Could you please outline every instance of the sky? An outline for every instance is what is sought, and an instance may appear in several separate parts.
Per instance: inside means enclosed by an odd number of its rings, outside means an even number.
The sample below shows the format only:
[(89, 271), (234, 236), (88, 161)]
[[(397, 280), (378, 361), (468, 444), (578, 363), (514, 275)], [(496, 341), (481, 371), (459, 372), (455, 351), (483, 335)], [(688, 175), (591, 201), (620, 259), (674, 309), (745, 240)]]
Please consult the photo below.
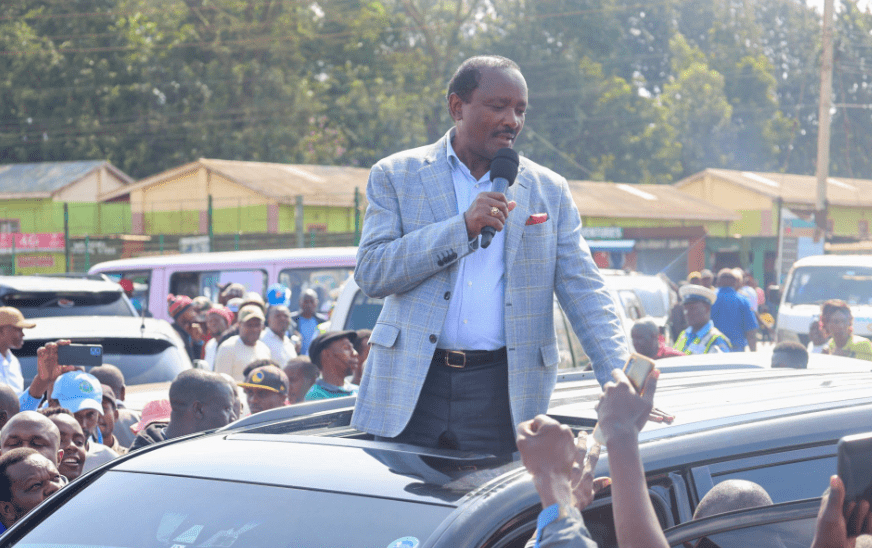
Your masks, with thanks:
[[(806, 0), (808, 5), (813, 6), (817, 8), (819, 12), (823, 12), (824, 0)], [(872, 5), (872, 0), (859, 0), (858, 4), (862, 10)], [(841, 0), (834, 0), (834, 4), (837, 8)]]

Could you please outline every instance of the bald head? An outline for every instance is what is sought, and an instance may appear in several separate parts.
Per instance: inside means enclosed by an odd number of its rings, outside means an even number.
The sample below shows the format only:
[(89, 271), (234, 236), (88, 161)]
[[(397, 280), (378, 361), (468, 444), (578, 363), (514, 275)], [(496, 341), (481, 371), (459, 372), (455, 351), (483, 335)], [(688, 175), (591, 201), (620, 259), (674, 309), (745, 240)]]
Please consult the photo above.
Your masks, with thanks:
[(694, 520), (708, 517), (713, 515), (731, 511), (773, 505), (772, 501), (765, 489), (756, 483), (744, 480), (727, 480), (718, 484), (707, 493), (700, 502), (693, 516)]
[(4, 384), (0, 384), (0, 430), (10, 418), (18, 413), (20, 409), (20, 405), (18, 397), (14, 390), (8, 385)]
[(17, 414), (9, 420), (0, 432), (0, 454), (21, 447), (28, 447), (37, 451), (57, 465), (59, 456), (60, 442), (60, 432), (58, 428), (50, 419), (35, 411), (25, 411)]

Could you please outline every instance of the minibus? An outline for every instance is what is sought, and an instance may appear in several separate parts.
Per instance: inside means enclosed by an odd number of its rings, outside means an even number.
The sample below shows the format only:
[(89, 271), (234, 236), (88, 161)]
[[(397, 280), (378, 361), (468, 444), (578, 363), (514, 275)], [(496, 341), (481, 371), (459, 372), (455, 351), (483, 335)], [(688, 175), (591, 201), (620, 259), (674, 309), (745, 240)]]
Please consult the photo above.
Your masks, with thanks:
[(100, 263), (89, 269), (91, 274), (103, 274), (114, 281), (129, 280), (133, 288), (131, 299), (138, 311), (170, 321), (167, 304), (167, 295), (205, 296), (214, 302), (218, 299), (219, 287), (230, 282), (241, 283), (247, 290), (258, 293), (266, 299), (268, 287), (279, 282), (291, 290), (289, 306), (292, 312), (298, 309), (300, 296), (307, 289), (313, 289), (319, 296), (319, 309), (328, 311), (337, 297), (339, 287), (352, 275), (356, 260), (357, 247), (336, 247), (179, 254), (123, 259)]

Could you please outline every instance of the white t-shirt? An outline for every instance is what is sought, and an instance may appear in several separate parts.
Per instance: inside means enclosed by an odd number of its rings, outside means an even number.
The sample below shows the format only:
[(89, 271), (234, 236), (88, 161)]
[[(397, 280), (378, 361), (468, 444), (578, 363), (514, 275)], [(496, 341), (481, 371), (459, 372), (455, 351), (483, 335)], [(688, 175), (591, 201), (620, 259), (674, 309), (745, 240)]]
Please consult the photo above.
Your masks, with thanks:
[(297, 357), (295, 348), (289, 337), (285, 334), (282, 340), (272, 329), (267, 328), (262, 333), (260, 340), (266, 344), (270, 350), (272, 358), (271, 359), (282, 367), (286, 365), (290, 359)]
[(214, 371), (214, 365), (218, 346), (217, 343), (217, 339), (214, 337), (205, 344), (204, 350), (204, 360), (208, 366), (206, 369), (210, 371)]
[(0, 382), (8, 385), (14, 390), (16, 394), (21, 394), (24, 390), (23, 381), (23, 377), (20, 364), (18, 360), (8, 348), (5, 355), (0, 354), (0, 358), (2, 358), (2, 364), (0, 364)]
[(239, 382), (244, 381), (243, 371), (247, 365), (257, 360), (272, 359), (269, 347), (258, 339), (253, 347), (246, 345), (238, 335), (228, 339), (218, 347), (213, 371), (229, 374), (235, 380)]
[(745, 297), (749, 302), (752, 311), (756, 313), (758, 310), (758, 298), (757, 293), (755, 289), (749, 286), (744, 286), (737, 292)]

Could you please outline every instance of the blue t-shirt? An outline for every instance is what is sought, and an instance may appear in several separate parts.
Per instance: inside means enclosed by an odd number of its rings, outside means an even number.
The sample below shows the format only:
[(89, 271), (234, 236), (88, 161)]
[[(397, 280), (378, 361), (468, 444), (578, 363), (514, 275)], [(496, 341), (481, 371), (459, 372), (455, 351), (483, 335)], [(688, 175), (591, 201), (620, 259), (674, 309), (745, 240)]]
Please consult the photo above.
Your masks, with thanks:
[(758, 323), (747, 299), (730, 287), (722, 287), (718, 289), (717, 299), (711, 309), (711, 319), (715, 327), (719, 330), (730, 340), (733, 352), (743, 352), (747, 343), (746, 332), (757, 329)]
[(302, 339), (301, 344), (301, 355), (308, 355), (309, 346), (314, 336), (317, 332), (318, 323), (319, 323), (318, 319), (314, 316), (308, 319), (301, 316), (297, 319), (297, 327)]

